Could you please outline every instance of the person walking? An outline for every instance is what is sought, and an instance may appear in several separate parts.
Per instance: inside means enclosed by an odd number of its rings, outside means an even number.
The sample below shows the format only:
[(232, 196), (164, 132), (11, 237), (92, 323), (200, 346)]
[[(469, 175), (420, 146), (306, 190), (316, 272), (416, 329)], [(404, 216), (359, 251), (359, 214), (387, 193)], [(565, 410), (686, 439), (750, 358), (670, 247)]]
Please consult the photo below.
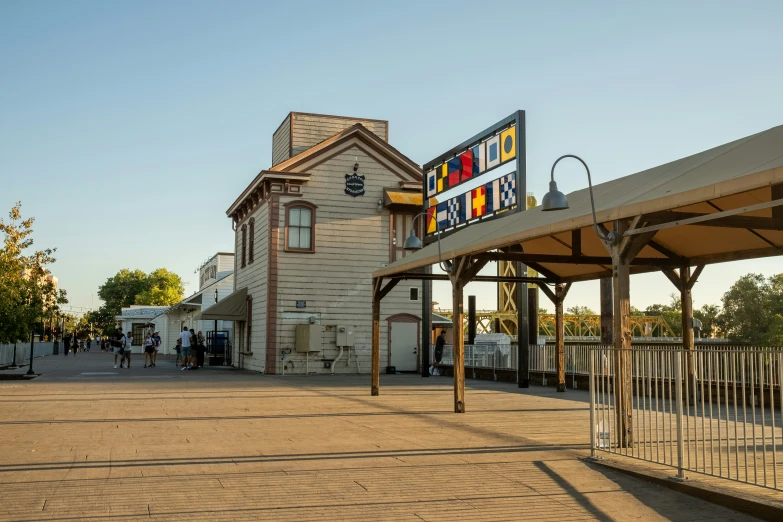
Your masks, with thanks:
[(129, 369), (130, 368), (132, 349), (132, 344), (133, 336), (131, 331), (127, 332), (127, 337), (124, 337), (125, 340), (122, 353), (122, 357), (125, 364), (125, 368)]
[(161, 343), (161, 338), (158, 331), (155, 331), (152, 337), (154, 350), (152, 354), (152, 367), (156, 366), (156, 361), (158, 353), (160, 349)]
[(143, 344), (144, 348), (144, 368), (153, 366), (152, 361), (152, 357), (154, 350), (154, 342), (150, 333), (147, 333), (144, 340)]
[(175, 350), (176, 354), (175, 366), (179, 366), (182, 360), (181, 338), (178, 338), (176, 342)]
[(115, 333), (113, 338), (109, 340), (109, 344), (111, 347), (114, 354), (114, 369), (118, 369), (118, 359), (121, 366), (123, 361), (123, 357), (124, 347), (126, 340), (125, 336), (122, 334), (121, 330), (117, 329)]
[(182, 366), (181, 370), (188, 370), (188, 365), (190, 361), (191, 357), (191, 335), (186, 326), (183, 326), (183, 330), (180, 335), (182, 355)]
[(64, 335), (63, 339), (64, 353), (64, 357), (68, 355), (71, 343), (71, 339), (70, 335)]
[(92, 342), (91, 338), (88, 338), (86, 344), (86, 351), (89, 352), (91, 347), (91, 342)]
[(190, 369), (199, 369), (198, 362), (198, 339), (196, 334), (193, 328), (189, 330), (191, 342), (191, 356)]
[(443, 352), (445, 344), (445, 330), (441, 330), (440, 334), (436, 340), (436, 344), (434, 352), (434, 361), (429, 370), (430, 375), (435, 376), (440, 376), (439, 365), (441, 361), (443, 356)]
[(197, 365), (199, 368), (203, 368), (204, 364), (206, 348), (206, 344), (205, 337), (200, 330), (197, 334)]
[(75, 356), (77, 351), (79, 347), (79, 343), (78, 339), (76, 335), (74, 335), (72, 349), (72, 355)]

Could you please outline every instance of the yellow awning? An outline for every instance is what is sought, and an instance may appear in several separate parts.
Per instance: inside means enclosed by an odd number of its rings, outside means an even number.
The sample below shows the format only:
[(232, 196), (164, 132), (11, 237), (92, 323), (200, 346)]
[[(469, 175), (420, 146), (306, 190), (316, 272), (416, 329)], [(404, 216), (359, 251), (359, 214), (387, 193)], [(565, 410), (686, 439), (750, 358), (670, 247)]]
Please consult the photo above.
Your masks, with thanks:
[(397, 205), (414, 206), (421, 210), (423, 203), (422, 193), (418, 192), (396, 190), (384, 189), (384, 206), (388, 207), (392, 205)]

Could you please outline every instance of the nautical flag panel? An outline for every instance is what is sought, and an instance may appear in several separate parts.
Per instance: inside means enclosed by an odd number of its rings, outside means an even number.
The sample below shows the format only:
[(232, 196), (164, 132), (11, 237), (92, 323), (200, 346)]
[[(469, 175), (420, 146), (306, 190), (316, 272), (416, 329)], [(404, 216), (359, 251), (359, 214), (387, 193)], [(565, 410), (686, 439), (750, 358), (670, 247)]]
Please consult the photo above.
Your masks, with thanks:
[(500, 210), (500, 179), (495, 179), (485, 185), (486, 195), (486, 214), (488, 215)]
[(448, 189), (449, 188), (448, 183), (448, 173), (447, 166), (448, 165), (444, 164), (440, 166), (440, 171), (438, 176), (437, 185), (437, 189), (438, 193)]
[(467, 192), (459, 196), (458, 195), (459, 202), (459, 223), (465, 223), (471, 219), (472, 219), (472, 204), (471, 191), (467, 191)]
[(486, 163), (487, 169), (490, 169), (500, 165), (501, 161), (500, 156), (500, 140), (498, 136), (494, 136), (485, 143), (486, 151)]
[(436, 170), (433, 169), (427, 173), (427, 198), (434, 196), (437, 192), (437, 187)]
[(515, 183), (516, 177), (516, 173), (511, 173), (500, 178), (500, 209), (504, 209), (516, 204), (516, 187)]
[(455, 197), (447, 201), (447, 226), (454, 226), (460, 223), (459, 219), (460, 215), (459, 210), (459, 198)]
[(448, 161), (448, 184), (449, 188), (454, 187), (460, 183), (460, 173), (462, 165), (461, 159), (457, 157)]
[(486, 169), (485, 146), (484, 142), (479, 144), (475, 146), (472, 150), (474, 162), (474, 176), (484, 172)]
[(426, 214), (427, 212), (427, 234), (431, 234), (437, 232), (435, 218), (436, 206), (431, 206), (433, 207), (428, 208)]
[(471, 191), (472, 205), (472, 218), (480, 217), (486, 214), (486, 191), (485, 186), (481, 186)]
[(448, 227), (448, 202), (442, 202), (437, 205), (436, 210), (437, 227), (442, 230)]
[(516, 154), (516, 146), (515, 139), (516, 133), (514, 128), (509, 128), (501, 133), (500, 138), (500, 158), (501, 162), (505, 162), (514, 158)]
[[(474, 165), (473, 150), (471, 149), (460, 155), (461, 167), (461, 175), (460, 180), (465, 181), (473, 177), (474, 175)], [(475, 174), (479, 174), (477, 170)]]

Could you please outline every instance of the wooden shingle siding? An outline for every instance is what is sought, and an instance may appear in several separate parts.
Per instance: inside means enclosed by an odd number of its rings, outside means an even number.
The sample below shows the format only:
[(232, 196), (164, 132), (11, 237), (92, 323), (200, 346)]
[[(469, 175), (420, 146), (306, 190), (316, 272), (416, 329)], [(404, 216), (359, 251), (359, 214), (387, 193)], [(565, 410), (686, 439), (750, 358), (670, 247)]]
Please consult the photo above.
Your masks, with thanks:
[(358, 123), (362, 125), (385, 141), (388, 141), (388, 121), (371, 120), (322, 115), (316, 115), (297, 113), (293, 113), (289, 116), (293, 118), (292, 126), (292, 156), (298, 154), (311, 147)]
[(272, 164), (273, 166), (289, 158), (291, 153), (291, 142), (290, 137), (291, 125), (291, 115), (290, 112), (273, 135), (272, 158)]

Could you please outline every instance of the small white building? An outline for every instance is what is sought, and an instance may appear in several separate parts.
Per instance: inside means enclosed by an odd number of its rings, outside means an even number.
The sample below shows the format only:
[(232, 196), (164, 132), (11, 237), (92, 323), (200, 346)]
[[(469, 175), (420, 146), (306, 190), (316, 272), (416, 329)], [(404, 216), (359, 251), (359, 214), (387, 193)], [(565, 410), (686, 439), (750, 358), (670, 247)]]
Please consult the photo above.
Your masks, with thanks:
[(230, 348), (233, 343), (233, 321), (214, 320), (202, 320), (202, 313), (233, 292), (234, 284), (234, 254), (221, 252), (216, 254), (199, 268), (199, 291), (170, 307), (165, 307), (149, 320), (152, 330), (158, 331), (161, 338), (161, 354), (175, 354), (176, 341), (183, 327), (193, 328), (197, 332), (201, 331), (207, 339), (208, 353), (213, 354), (212, 340), (213, 332), (217, 332), (218, 348), (220, 353), (226, 351), (230, 363)]
[[(131, 353), (143, 353), (143, 342), (145, 335), (149, 330), (149, 326), (152, 320), (170, 308), (166, 306), (131, 305), (133, 306), (121, 309), (121, 314), (116, 319), (121, 328), (123, 333), (127, 335), (128, 332), (132, 332), (131, 349)], [(113, 335), (108, 334), (110, 338)]]

